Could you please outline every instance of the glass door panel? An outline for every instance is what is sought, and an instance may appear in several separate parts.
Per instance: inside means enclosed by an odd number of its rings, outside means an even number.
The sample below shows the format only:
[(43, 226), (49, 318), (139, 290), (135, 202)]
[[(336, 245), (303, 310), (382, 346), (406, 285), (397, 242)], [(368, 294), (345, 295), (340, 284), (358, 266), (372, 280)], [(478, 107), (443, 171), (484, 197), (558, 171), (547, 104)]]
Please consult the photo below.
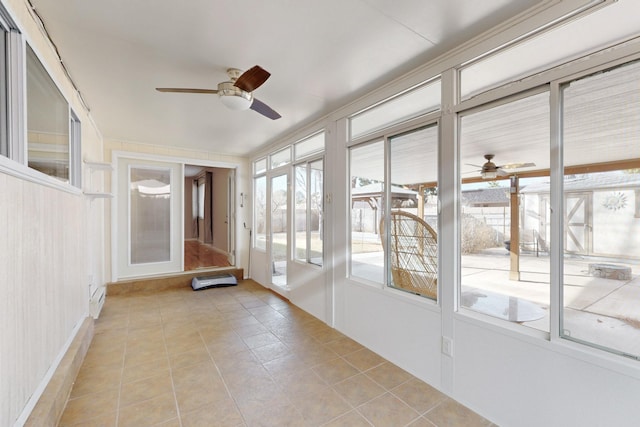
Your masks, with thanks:
[(183, 228), (182, 195), (183, 191), (182, 166), (178, 164), (124, 158), (118, 160), (118, 188), (116, 229), (117, 241), (113, 258), (116, 262), (114, 277), (122, 278), (183, 271)]
[(289, 249), (288, 248), (288, 206), (289, 202), (288, 185), (288, 173), (271, 177), (271, 189), (270, 193), (271, 203), (270, 228), (271, 268), (271, 282), (275, 285), (286, 289), (287, 285), (287, 266)]
[(155, 169), (131, 167), (129, 176), (130, 184), (130, 225), (129, 230), (130, 264), (140, 264), (170, 261), (170, 227), (171, 207), (170, 203), (171, 189), (171, 172), (170, 168)]

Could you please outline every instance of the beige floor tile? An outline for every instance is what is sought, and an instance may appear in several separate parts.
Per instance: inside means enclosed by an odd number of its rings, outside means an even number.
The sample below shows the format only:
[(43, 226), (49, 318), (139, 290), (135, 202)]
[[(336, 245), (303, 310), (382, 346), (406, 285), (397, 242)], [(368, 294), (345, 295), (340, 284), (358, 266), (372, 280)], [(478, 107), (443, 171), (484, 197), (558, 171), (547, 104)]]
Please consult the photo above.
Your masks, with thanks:
[(265, 374), (257, 372), (238, 373), (230, 377), (225, 375), (225, 381), (233, 398), (238, 402), (241, 402), (256, 399), (256, 396), (260, 396), (266, 393), (272, 393), (279, 392), (279, 388), (272, 378), (264, 370)]
[(93, 367), (118, 364), (123, 362), (125, 354), (125, 350), (124, 346), (118, 346), (108, 349), (94, 349), (90, 347), (83, 362), (83, 366), (88, 368)]
[(121, 389), (120, 398), (120, 408), (137, 403), (146, 400), (151, 399), (166, 393), (173, 393), (173, 388), (170, 375), (165, 373), (162, 374), (136, 381), (123, 384)]
[(73, 424), (70, 424), (64, 420), (61, 420), (57, 427), (116, 427), (117, 413), (113, 412), (114, 413), (107, 414)]
[(243, 339), (248, 348), (253, 349), (268, 345), (281, 343), (279, 339), (276, 336), (269, 332), (250, 336)]
[(371, 424), (359, 413), (355, 410), (353, 410), (327, 423), (322, 425), (322, 427), (371, 427)]
[(391, 389), (413, 378), (413, 376), (390, 362), (386, 362), (371, 369), (366, 372), (366, 375), (387, 389)]
[(161, 357), (161, 358), (150, 361), (138, 365), (126, 364), (122, 373), (122, 382), (127, 383), (136, 381), (155, 376), (169, 373), (169, 363), (167, 357)]
[(243, 424), (243, 419), (239, 410), (231, 398), (216, 401), (209, 405), (203, 406), (191, 412), (181, 412), (182, 427), (236, 427)]
[(177, 403), (181, 412), (189, 412), (197, 410), (203, 407), (210, 407), (215, 406), (217, 402), (230, 399), (229, 392), (222, 381), (203, 381), (202, 383), (198, 383), (185, 387), (176, 387), (175, 391)]
[(202, 346), (193, 349), (185, 352), (173, 354), (169, 354), (169, 361), (172, 369), (177, 369), (196, 364), (203, 362), (211, 362), (212, 360), (207, 348), (202, 345)]
[(358, 408), (359, 412), (376, 427), (389, 427), (404, 426), (418, 418), (419, 414), (403, 402), (396, 397), (389, 393), (386, 393), (364, 404)]
[(434, 407), (445, 399), (445, 395), (424, 382), (414, 378), (393, 389), (392, 393), (402, 400), (419, 413), (424, 413)]
[(385, 393), (385, 389), (380, 386), (364, 374), (359, 374), (334, 385), (334, 389), (350, 404), (355, 407), (363, 404)]
[(74, 425), (86, 421), (116, 413), (118, 405), (118, 389), (87, 395), (69, 400), (61, 418), (61, 423), (67, 425)]
[[(407, 427), (439, 427), (437, 426), (427, 419), (423, 417), (421, 417), (409, 424)], [(466, 427), (464, 426), (459, 426), (462, 427)]]
[(187, 332), (187, 331), (182, 335), (178, 335), (169, 339), (165, 337), (166, 348), (169, 355), (181, 353), (192, 350), (204, 349), (205, 344), (197, 330), (192, 330)]
[(96, 333), (61, 421), (60, 426), (142, 426), (149, 425), (169, 427), (212, 426), (250, 427), (257, 426), (331, 426), (406, 425), (411, 422), (414, 427), (449, 425), (489, 425), (484, 419), (451, 401), (436, 390), (386, 361), (381, 357), (257, 284), (246, 282), (237, 287), (211, 290), (205, 293), (193, 293), (190, 288), (153, 293), (110, 297), (96, 325)]
[(263, 365), (274, 379), (278, 380), (291, 374), (298, 371), (302, 371), (307, 369), (307, 364), (290, 351), (288, 354), (276, 359), (263, 363)]
[(314, 425), (320, 425), (328, 422), (348, 412), (352, 409), (350, 405), (344, 401), (336, 391), (330, 388), (327, 388), (319, 392), (300, 394), (295, 396), (291, 396), (290, 399), (295, 408), (301, 413), (307, 423)]
[(338, 358), (333, 360), (323, 363), (317, 365), (312, 368), (315, 372), (329, 384), (334, 384), (353, 376), (359, 374), (358, 369), (341, 358)]
[(431, 410), (426, 413), (424, 417), (439, 427), (457, 427), (461, 426), (468, 427), (484, 427), (490, 425), (490, 422), (462, 405), (446, 397), (441, 403)]
[(289, 372), (289, 374), (278, 379), (276, 381), (283, 393), (289, 396), (294, 396), (302, 394), (309, 394), (321, 392), (328, 387), (328, 384), (316, 373), (313, 370), (308, 369)]
[(263, 325), (253, 318), (250, 318), (256, 323), (248, 324), (238, 324), (233, 327), (234, 331), (242, 338), (246, 338), (265, 333), (270, 331)]
[(122, 378), (122, 371), (123, 367), (122, 363), (116, 363), (118, 364), (91, 366), (92, 367), (82, 366), (74, 383), (71, 393), (71, 398), (78, 397), (84, 395), (112, 389), (119, 389)]
[(247, 421), (247, 425), (253, 427), (304, 427), (308, 425), (302, 416), (293, 406), (283, 403), (276, 405), (268, 406), (258, 405), (246, 408), (243, 413), (244, 417)]
[(205, 361), (200, 363), (172, 370), (171, 373), (172, 380), (175, 388), (185, 388), (194, 387), (200, 384), (207, 384), (211, 382), (218, 382), (222, 381), (217, 368), (213, 362), (209, 361)]
[(154, 427), (182, 427), (181, 421), (179, 417), (177, 417), (154, 425)]
[(267, 345), (252, 349), (258, 360), (264, 363), (277, 359), (290, 354), (291, 350), (284, 344), (280, 342), (275, 343)]
[[(306, 343), (302, 345), (294, 344), (293, 346), (293, 350), (298, 356), (300, 358), (311, 367), (323, 363), (333, 360), (339, 357), (335, 352), (319, 343), (316, 342), (312, 344)], [(293, 345), (286, 345), (291, 348)]]
[(120, 408), (118, 422), (118, 427), (137, 427), (150, 426), (172, 420), (178, 416), (173, 392), (162, 394), (151, 399), (140, 402), (135, 404)]
[(347, 337), (343, 337), (328, 343), (325, 345), (339, 355), (342, 356), (355, 352), (364, 348), (362, 345), (351, 339)]
[(342, 357), (346, 360), (361, 371), (365, 371), (377, 366), (385, 362), (385, 359), (384, 359), (372, 351), (366, 348), (362, 348), (362, 349), (349, 354)]

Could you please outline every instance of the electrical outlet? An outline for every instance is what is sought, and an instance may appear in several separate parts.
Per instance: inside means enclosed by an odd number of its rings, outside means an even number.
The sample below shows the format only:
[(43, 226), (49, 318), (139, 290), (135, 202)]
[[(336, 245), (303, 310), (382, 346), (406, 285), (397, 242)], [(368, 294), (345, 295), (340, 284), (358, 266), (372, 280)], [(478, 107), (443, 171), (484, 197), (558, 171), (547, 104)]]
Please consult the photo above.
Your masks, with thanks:
[(441, 344), (442, 349), (441, 350), (443, 354), (448, 356), (453, 357), (453, 342), (451, 338), (442, 336), (442, 346)]

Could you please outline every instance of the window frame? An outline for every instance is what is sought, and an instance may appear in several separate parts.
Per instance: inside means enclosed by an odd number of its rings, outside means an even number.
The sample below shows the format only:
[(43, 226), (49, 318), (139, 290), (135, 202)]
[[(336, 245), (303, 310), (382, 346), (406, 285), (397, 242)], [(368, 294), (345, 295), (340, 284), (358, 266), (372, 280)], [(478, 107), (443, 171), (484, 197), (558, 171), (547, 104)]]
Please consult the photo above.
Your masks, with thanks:
[[(552, 238), (552, 249), (558, 255), (551, 260), (557, 262), (557, 287), (553, 290), (557, 303), (553, 320), (557, 320), (554, 332), (551, 336), (551, 341), (586, 351), (588, 356), (596, 355), (605, 357), (610, 356), (635, 362), (640, 361), (640, 353), (634, 354), (627, 353), (623, 350), (581, 338), (574, 337), (564, 329), (565, 295), (565, 277), (564, 273), (565, 253), (565, 245), (564, 238), (566, 231), (566, 225), (564, 221), (564, 215), (566, 207), (565, 198), (565, 171), (564, 156), (565, 150), (564, 125), (564, 90), (574, 82), (602, 74), (633, 64), (640, 65), (640, 51), (636, 49), (632, 54), (624, 55), (628, 48), (634, 49), (632, 45), (620, 48), (620, 52), (606, 50), (596, 57), (591, 67), (581, 67), (576, 71), (564, 75), (552, 81), (552, 88), (555, 92), (555, 104), (552, 104), (552, 121), (555, 125), (552, 142), (556, 142), (552, 149), (556, 154), (552, 158), (558, 165), (557, 169), (552, 168), (551, 191), (551, 200), (558, 208), (551, 214), (557, 216), (558, 225), (555, 230), (555, 242)], [(637, 198), (634, 208), (638, 206)], [(634, 194), (639, 195), (636, 190)]]
[[(384, 198), (381, 208), (382, 214), (385, 219), (385, 229), (389, 227), (388, 218), (392, 206), (387, 202), (391, 194), (391, 184), (390, 180), (391, 166), (391, 144), (393, 138), (419, 131), (426, 128), (436, 127), (438, 136), (437, 147), (439, 160), (442, 135), (441, 123), (442, 115), (441, 109), (411, 119), (405, 122), (394, 123), (385, 128), (381, 128), (373, 133), (356, 138), (346, 145), (347, 168), (348, 170), (346, 183), (348, 200), (352, 200), (351, 182), (352, 174), (351, 169), (352, 150), (361, 147), (378, 143), (382, 143), (384, 155), (383, 163), (384, 167)], [(423, 301), (430, 306), (439, 306), (441, 289), (441, 242), (438, 238), (438, 283), (437, 298), (433, 299), (423, 295), (413, 293), (391, 285), (391, 270), (388, 251), (388, 236), (384, 245), (383, 252), (384, 265), (381, 282), (359, 276), (354, 276), (352, 267), (353, 245), (352, 235), (353, 227), (351, 201), (346, 213), (347, 221), (347, 277), (352, 281), (404, 297)], [(439, 235), (441, 226), (440, 215), (440, 210), (438, 207), (438, 226), (436, 231)], [(438, 192), (437, 205), (440, 206), (440, 194)], [(436, 181), (440, 180), (440, 171), (437, 172)]]
[[(323, 152), (319, 154), (316, 152), (314, 156), (310, 155), (303, 160), (296, 162), (292, 165), (292, 178), (294, 183), (293, 194), (294, 198), (293, 221), (293, 228), (294, 238), (292, 239), (293, 247), (293, 260), (299, 263), (306, 264), (320, 268), (324, 268), (325, 262), (325, 245), (322, 246), (321, 263), (319, 264), (311, 261), (311, 228), (310, 228), (312, 213), (310, 192), (312, 168), (310, 164), (322, 162), (322, 169), (323, 177), (321, 195), (321, 206), (320, 211), (324, 213), (325, 175), (325, 169), (326, 161)], [(305, 165), (305, 189), (306, 193), (305, 202), (305, 247), (304, 249), (305, 255), (304, 259), (298, 257), (297, 239), (295, 238), (296, 216), (297, 209), (295, 209), (295, 195), (297, 187), (297, 178), (296, 171), (298, 166)], [(319, 227), (322, 233), (324, 232), (323, 219), (320, 219)], [(323, 236), (319, 238), (324, 242)]]
[[(82, 177), (81, 145), (82, 135), (79, 117), (73, 110), (69, 101), (59, 85), (53, 77), (47, 65), (40, 60), (40, 56), (36, 48), (30, 45), (3, 5), (0, 3), (0, 36), (4, 37), (5, 42), (4, 63), (0, 63), (5, 73), (5, 82), (1, 83), (6, 91), (6, 98), (3, 103), (6, 111), (0, 111), (6, 121), (5, 132), (2, 153), (0, 157), (0, 171), (9, 175), (41, 185), (75, 194), (82, 194)], [(26, 51), (28, 45), (31, 49), (67, 105), (69, 124), (73, 117), (77, 132), (73, 136), (73, 140), (69, 134), (69, 181), (63, 181), (29, 167), (27, 153), (28, 145), (27, 141), (26, 92)]]

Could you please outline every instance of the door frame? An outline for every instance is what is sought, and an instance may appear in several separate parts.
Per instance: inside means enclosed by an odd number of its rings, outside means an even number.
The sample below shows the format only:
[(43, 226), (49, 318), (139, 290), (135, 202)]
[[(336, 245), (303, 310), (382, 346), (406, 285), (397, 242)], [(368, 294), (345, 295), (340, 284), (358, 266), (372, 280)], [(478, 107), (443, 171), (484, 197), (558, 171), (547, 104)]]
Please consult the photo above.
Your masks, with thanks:
[[(267, 182), (267, 198), (266, 202), (267, 208), (267, 256), (268, 262), (266, 268), (268, 268), (269, 288), (287, 297), (289, 292), (289, 264), (291, 261), (291, 204), (291, 177), (292, 173), (290, 163), (285, 166), (270, 171), (266, 174)], [(272, 183), (273, 179), (282, 176), (286, 177), (286, 224), (285, 228), (286, 238), (285, 267), (286, 266), (284, 287), (274, 282), (273, 278), (274, 274), (273, 243), (273, 231), (272, 226), (273, 222), (272, 201), (272, 196), (273, 192)]]
[[(113, 196), (110, 213), (111, 236), (109, 241), (111, 258), (111, 281), (116, 282), (120, 280), (127, 280), (131, 277), (126, 277), (120, 278), (118, 268), (118, 232), (119, 228), (118, 219), (118, 174), (119, 162), (125, 159), (136, 161), (150, 161), (179, 164), (181, 165), (181, 170), (180, 185), (184, 187), (184, 166), (189, 165), (217, 168), (231, 169), (235, 179), (235, 189), (239, 188), (237, 180), (241, 173), (237, 173), (240, 163), (232, 163), (192, 158), (178, 157), (116, 150), (111, 151), (113, 171), (111, 178), (111, 187)], [(180, 245), (184, 246), (184, 218), (182, 218), (181, 226), (179, 228), (180, 240), (179, 238)], [(229, 201), (233, 201), (233, 208), (234, 216), (237, 215), (237, 209), (235, 203), (237, 199), (235, 193), (228, 197)], [(182, 190), (182, 197), (180, 203), (180, 211), (182, 216), (184, 216), (184, 188)], [(184, 273), (184, 248), (181, 252), (182, 261), (180, 273)], [(229, 221), (229, 225), (235, 226), (238, 222), (235, 216), (232, 221)], [(234, 251), (238, 244), (235, 240), (229, 243), (234, 246), (230, 249)], [(135, 277), (146, 277), (156, 275), (151, 273)], [(234, 229), (233, 234), (237, 236)], [(127, 228), (127, 223), (123, 225)], [(237, 266), (237, 262), (232, 264)], [(234, 260), (237, 261), (237, 255)]]

